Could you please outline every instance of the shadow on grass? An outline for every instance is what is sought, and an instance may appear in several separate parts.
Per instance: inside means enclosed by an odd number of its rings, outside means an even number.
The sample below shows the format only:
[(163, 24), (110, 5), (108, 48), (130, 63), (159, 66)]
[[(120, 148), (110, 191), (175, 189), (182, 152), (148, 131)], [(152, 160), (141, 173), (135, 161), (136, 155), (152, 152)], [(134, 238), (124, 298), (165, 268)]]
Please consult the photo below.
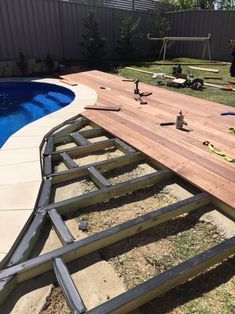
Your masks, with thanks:
[[(184, 284), (177, 287), (171, 290), (163, 295), (140, 307), (141, 313), (148, 314), (155, 314), (157, 308), (157, 313), (160, 314), (168, 313), (177, 307), (183, 305), (188, 302), (200, 297), (204, 294), (209, 292), (223, 284), (229, 281), (235, 274), (235, 270), (234, 266), (235, 262), (235, 257), (233, 257), (220, 264), (216, 267), (189, 281)], [(224, 307), (224, 313), (228, 313)], [(216, 308), (214, 308), (215, 312), (216, 314)]]

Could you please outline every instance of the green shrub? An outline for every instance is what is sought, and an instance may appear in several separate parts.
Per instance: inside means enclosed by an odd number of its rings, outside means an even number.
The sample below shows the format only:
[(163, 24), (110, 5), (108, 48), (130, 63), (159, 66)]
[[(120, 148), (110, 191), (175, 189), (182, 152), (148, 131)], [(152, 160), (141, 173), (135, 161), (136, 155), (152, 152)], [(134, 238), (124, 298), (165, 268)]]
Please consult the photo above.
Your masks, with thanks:
[(87, 30), (86, 34), (82, 35), (84, 41), (80, 43), (82, 53), (85, 59), (85, 61), (87, 61), (89, 65), (98, 65), (102, 60), (104, 53), (105, 41), (101, 37), (98, 24), (96, 20), (95, 19), (94, 12), (89, 12), (84, 21), (84, 26)]
[(19, 61), (17, 62), (16, 63), (23, 76), (25, 76), (27, 74), (28, 68), (28, 62), (25, 56), (22, 52), (19, 52)]
[[(166, 37), (168, 34), (170, 29), (169, 25), (167, 21), (163, 16), (158, 13), (156, 13), (152, 15), (151, 28), (151, 37), (158, 38)], [(162, 45), (162, 41), (153, 41), (151, 51), (152, 49), (152, 53), (157, 54), (155, 53), (159, 54)]]
[(136, 34), (139, 24), (141, 20), (140, 18), (136, 20), (131, 16), (126, 16), (121, 20), (120, 39), (118, 42), (117, 52), (119, 56), (122, 60), (130, 60), (135, 58), (136, 57), (136, 53), (137, 47), (136, 49), (135, 40), (141, 35), (137, 34)]
[(55, 65), (54, 61), (49, 53), (48, 53), (45, 60), (45, 64), (47, 68), (50, 73), (53, 72)]

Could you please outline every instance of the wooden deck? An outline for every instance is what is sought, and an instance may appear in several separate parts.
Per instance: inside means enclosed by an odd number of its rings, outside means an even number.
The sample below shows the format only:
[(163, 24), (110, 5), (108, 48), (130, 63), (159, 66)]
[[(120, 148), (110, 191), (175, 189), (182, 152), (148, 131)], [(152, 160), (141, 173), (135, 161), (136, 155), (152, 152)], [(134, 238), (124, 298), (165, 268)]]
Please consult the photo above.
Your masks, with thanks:
[[(231, 207), (235, 209), (235, 163), (231, 163), (211, 153), (208, 147), (201, 144), (206, 140), (211, 142), (215, 147), (221, 149), (225, 154), (235, 157), (235, 136), (228, 133), (228, 127), (235, 127), (235, 116), (221, 116), (220, 112), (231, 111), (230, 107), (173, 92), (160, 88), (140, 83), (140, 90), (152, 92), (152, 96), (146, 97), (148, 104), (140, 106), (133, 98), (134, 83), (123, 82), (121, 77), (116, 76), (97, 71), (89, 71), (81, 73), (66, 75), (66, 78), (79, 83), (87, 85), (97, 91), (99, 104), (121, 105), (122, 109), (118, 112), (87, 110), (81, 114), (115, 135), (173, 171), (178, 175)], [(176, 116), (180, 109), (182, 110), (191, 132), (185, 132), (172, 126), (161, 127), (158, 123), (163, 122), (175, 121)], [(101, 85), (112, 89), (100, 89)], [(228, 97), (235, 97), (228, 93)]]

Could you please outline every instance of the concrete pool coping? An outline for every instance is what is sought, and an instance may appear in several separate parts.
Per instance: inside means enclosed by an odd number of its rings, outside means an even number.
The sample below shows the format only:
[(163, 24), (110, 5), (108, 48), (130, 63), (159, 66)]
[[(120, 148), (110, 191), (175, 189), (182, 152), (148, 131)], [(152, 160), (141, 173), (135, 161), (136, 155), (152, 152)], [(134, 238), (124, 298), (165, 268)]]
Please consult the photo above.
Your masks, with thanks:
[(0, 82), (15, 82), (30, 81), (54, 84), (68, 88), (75, 93), (75, 98), (73, 102), (65, 107), (25, 126), (11, 136), (6, 142), (0, 150), (0, 220), (0, 261), (4, 258), (11, 248), (30, 216), (34, 209), (42, 179), (41, 173), (40, 152), (40, 146), (46, 134), (58, 125), (62, 125), (67, 120), (77, 115), (83, 111), (85, 105), (93, 105), (97, 99), (97, 93), (89, 87), (81, 84), (75, 86), (71, 86), (62, 82), (58, 79), (44, 78), (46, 79), (24, 78), (15, 78), (13, 79), (6, 79), (0, 80)]

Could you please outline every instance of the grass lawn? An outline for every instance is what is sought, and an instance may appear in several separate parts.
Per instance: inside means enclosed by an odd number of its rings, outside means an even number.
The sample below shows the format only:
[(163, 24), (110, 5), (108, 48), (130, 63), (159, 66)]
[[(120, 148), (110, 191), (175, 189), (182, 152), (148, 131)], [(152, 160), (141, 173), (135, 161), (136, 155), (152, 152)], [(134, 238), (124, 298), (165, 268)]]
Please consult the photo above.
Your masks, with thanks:
[[(204, 78), (204, 76), (220, 76), (224, 79), (216, 79), (204, 80), (204, 82), (220, 85), (228, 86), (229, 85), (228, 81), (232, 81), (235, 79), (230, 76), (229, 68), (230, 70), (230, 65), (202, 65), (206, 61), (201, 60), (186, 58), (177, 58), (170, 60), (176, 62), (198, 62), (202, 63), (201, 67), (219, 70), (218, 74), (203, 71), (193, 70), (189, 69), (188, 65), (182, 65), (182, 73), (187, 74), (192, 73), (195, 78)], [(160, 87), (175, 91), (181, 93), (193, 96), (215, 102), (235, 107), (235, 92), (224, 91), (217, 88), (207, 87), (201, 91), (195, 91), (190, 88), (173, 88), (165, 86), (160, 86)], [(128, 78), (138, 79), (142, 82), (152, 85), (156, 85), (156, 79), (152, 79), (151, 75), (141, 73), (129, 70), (123, 67), (118, 69), (118, 75)], [(173, 65), (163, 65), (140, 63), (135, 64), (137, 65), (131, 65), (131, 67), (152, 72), (159, 72), (164, 73), (168, 75), (172, 75), (172, 69)], [(200, 67), (198, 64), (197, 67)], [(235, 88), (235, 85), (232, 86)]]

